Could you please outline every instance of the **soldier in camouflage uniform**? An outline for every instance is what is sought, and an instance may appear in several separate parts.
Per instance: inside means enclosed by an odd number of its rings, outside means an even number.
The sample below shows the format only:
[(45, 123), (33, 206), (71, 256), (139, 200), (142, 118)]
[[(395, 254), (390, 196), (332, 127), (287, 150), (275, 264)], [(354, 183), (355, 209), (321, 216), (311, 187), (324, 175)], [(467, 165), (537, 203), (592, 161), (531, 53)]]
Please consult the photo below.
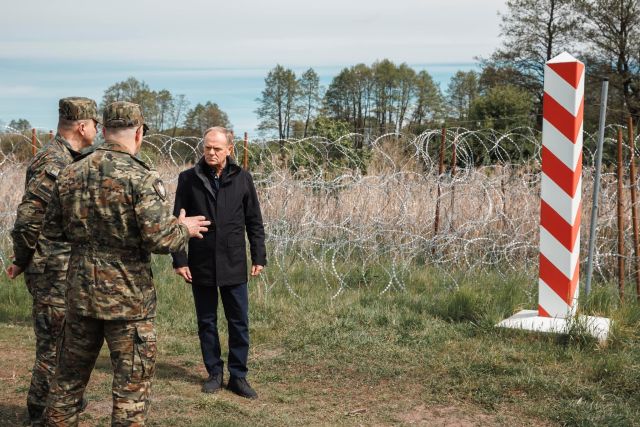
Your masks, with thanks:
[(44, 222), (44, 235), (51, 240), (70, 242), (72, 248), (68, 271), (66, 300), (67, 316), (59, 353), (58, 366), (50, 393), (45, 416), (47, 426), (74, 426), (78, 424), (78, 407), (104, 339), (109, 347), (114, 374), (112, 386), (112, 425), (144, 425), (149, 403), (150, 388), (154, 372), (156, 349), (156, 296), (150, 263), (150, 254), (184, 250), (190, 237), (200, 237), (210, 223), (201, 216), (186, 218), (183, 210), (178, 218), (174, 217), (166, 200), (166, 190), (156, 171), (134, 156), (141, 145), (146, 126), (139, 105), (127, 102), (116, 102), (107, 106), (103, 114), (105, 143), (69, 166), (60, 174)]
[(91, 145), (96, 135), (98, 118), (96, 104), (92, 99), (74, 97), (61, 99), (59, 103), (59, 115), (58, 132), (54, 139), (38, 152), (29, 165), (26, 172), (25, 193), (18, 208), (16, 221), (12, 233), (14, 256), (13, 264), (7, 269), (7, 274), (13, 279), (24, 270), (26, 284), (33, 298), (32, 312), (36, 339), (36, 355), (27, 402), (29, 415), (32, 423), (38, 424), (44, 410), (50, 383), (55, 369), (56, 353), (56, 342), (61, 332), (65, 313), (65, 281), (70, 249), (69, 244), (49, 241), (41, 233), (41, 225), (57, 178), (61, 171), (77, 157), (82, 149)]

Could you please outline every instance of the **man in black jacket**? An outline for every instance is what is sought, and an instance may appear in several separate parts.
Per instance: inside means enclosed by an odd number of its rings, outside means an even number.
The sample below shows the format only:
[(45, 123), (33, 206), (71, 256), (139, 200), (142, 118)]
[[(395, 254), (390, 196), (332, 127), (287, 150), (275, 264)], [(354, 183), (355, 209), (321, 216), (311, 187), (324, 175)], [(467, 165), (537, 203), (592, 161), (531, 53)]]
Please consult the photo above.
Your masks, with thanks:
[(173, 254), (174, 271), (192, 285), (198, 323), (198, 330), (204, 363), (209, 375), (203, 386), (203, 392), (213, 393), (222, 388), (224, 363), (221, 359), (221, 354), (217, 323), (218, 289), (228, 324), (229, 338), (228, 368), (230, 375), (227, 388), (237, 394), (249, 398), (257, 398), (257, 394), (246, 381), (249, 344), (248, 313), (248, 287), (245, 230), (249, 240), (252, 263), (251, 276), (258, 276), (266, 264), (266, 254), (263, 223), (257, 194), (251, 175), (236, 164), (230, 156), (233, 136), (228, 130), (222, 127), (213, 127), (206, 131), (203, 138), (204, 155), (194, 167), (180, 173), (175, 197), (174, 212), (185, 209), (188, 216), (202, 215), (211, 220), (211, 226), (203, 239), (193, 239), (189, 242), (188, 255), (183, 252)]

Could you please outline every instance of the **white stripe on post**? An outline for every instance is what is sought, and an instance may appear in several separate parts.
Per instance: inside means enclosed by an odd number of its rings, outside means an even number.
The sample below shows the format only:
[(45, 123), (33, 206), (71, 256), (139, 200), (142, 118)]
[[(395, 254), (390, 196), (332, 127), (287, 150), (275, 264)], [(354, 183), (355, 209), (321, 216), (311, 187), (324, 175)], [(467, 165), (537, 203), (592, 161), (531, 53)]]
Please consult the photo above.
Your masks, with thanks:
[[(548, 150), (547, 159), (542, 161), (541, 199), (548, 206), (546, 213), (550, 218), (541, 217), (540, 238), (540, 251), (541, 255), (539, 277), (539, 316), (565, 318), (575, 313), (578, 291), (577, 278), (579, 274), (579, 237), (581, 198), (581, 168), (583, 107), (584, 97), (584, 65), (565, 52), (547, 62), (545, 66), (543, 121), (543, 145)], [(578, 234), (572, 249), (567, 247), (570, 236)]]

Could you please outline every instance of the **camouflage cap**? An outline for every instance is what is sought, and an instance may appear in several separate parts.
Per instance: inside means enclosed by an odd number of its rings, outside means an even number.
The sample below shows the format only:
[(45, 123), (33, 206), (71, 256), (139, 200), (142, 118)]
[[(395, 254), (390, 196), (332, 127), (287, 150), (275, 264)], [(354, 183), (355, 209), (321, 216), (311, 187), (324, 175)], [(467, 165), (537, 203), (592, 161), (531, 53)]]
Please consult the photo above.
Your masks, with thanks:
[(95, 120), (96, 122), (100, 122), (97, 110), (97, 106), (95, 101), (91, 99), (83, 97), (67, 97), (59, 100), (59, 118), (61, 119), (73, 121), (91, 119)]
[(144, 117), (140, 106), (134, 103), (123, 101), (116, 101), (106, 106), (103, 112), (103, 123), (106, 128), (119, 128), (144, 126), (146, 131), (148, 127), (144, 122)]

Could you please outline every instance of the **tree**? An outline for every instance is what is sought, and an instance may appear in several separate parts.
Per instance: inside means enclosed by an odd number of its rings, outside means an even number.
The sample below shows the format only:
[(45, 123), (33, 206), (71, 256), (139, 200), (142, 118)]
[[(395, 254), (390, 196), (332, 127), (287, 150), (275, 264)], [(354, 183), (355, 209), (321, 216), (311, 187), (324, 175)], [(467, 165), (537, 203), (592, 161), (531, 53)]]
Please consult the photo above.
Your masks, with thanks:
[(178, 126), (182, 117), (189, 106), (189, 102), (184, 94), (179, 94), (173, 98), (173, 105), (171, 109), (172, 131), (172, 137), (175, 137)]
[(205, 130), (211, 127), (218, 126), (229, 128), (231, 127), (227, 114), (219, 108), (219, 106), (215, 103), (209, 101), (204, 104), (198, 104), (186, 114), (185, 127), (188, 134), (194, 136), (202, 136)]
[(541, 102), (544, 73), (544, 66), (547, 61), (563, 51), (570, 50), (575, 47), (580, 29), (580, 19), (575, 0), (506, 0), (507, 12), (502, 16), (501, 33), (503, 40), (502, 45), (492, 56), (489, 62), (497, 68), (511, 67), (520, 73), (521, 78), (513, 83), (538, 96), (538, 101)]
[(417, 76), (414, 70), (405, 63), (403, 63), (397, 68), (396, 75), (396, 86), (394, 100), (397, 104), (395, 109), (396, 115), (395, 131), (400, 132), (403, 126), (407, 112), (413, 100), (416, 90)]
[(478, 77), (476, 71), (458, 71), (450, 80), (447, 91), (448, 101), (449, 107), (459, 120), (465, 120), (468, 118), (471, 105), (479, 94)]
[(421, 126), (427, 121), (442, 113), (443, 107), (443, 98), (439, 87), (434, 82), (430, 74), (427, 71), (423, 70), (416, 75), (416, 91), (415, 93), (416, 99), (410, 124), (412, 127)]
[(270, 71), (265, 79), (265, 87), (260, 97), (256, 100), (259, 104), (256, 114), (260, 120), (258, 127), (259, 130), (264, 131), (275, 130), (278, 134), (278, 138), (281, 140), (289, 138), (291, 120), (293, 115), (298, 92), (298, 82), (294, 72), (279, 65)]
[(164, 89), (156, 93), (156, 116), (155, 120), (157, 125), (156, 127), (161, 133), (165, 128), (165, 124), (169, 121), (174, 105), (174, 100), (172, 94), (168, 90)]
[(308, 135), (309, 127), (310, 122), (314, 113), (318, 111), (321, 99), (320, 92), (319, 78), (316, 72), (310, 67), (301, 77), (298, 83), (302, 115), (302, 119), (304, 122), (303, 138)]
[[(144, 81), (140, 81), (133, 77), (130, 77), (125, 80), (114, 84), (105, 90), (101, 105), (101, 109), (112, 102), (121, 101), (133, 102), (140, 105), (142, 109), (145, 119), (150, 127), (159, 130), (162, 125), (158, 120), (159, 116), (158, 93), (152, 91)], [(169, 91), (160, 91), (164, 93)]]
[(333, 120), (325, 117), (319, 117), (315, 123), (312, 132), (313, 135), (325, 138), (330, 141), (335, 141), (346, 135), (351, 133), (350, 125), (349, 123), (337, 120)]
[(496, 86), (488, 90), (486, 94), (477, 97), (471, 104), (469, 114), (469, 119), (480, 123), (480, 127), (502, 131), (530, 124), (532, 118), (533, 100), (530, 94), (523, 89), (509, 85), (504, 86)]
[(28, 131), (32, 129), (32, 125), (30, 123), (27, 119), (21, 119), (23, 118), (19, 119), (15, 119), (10, 121), (8, 125), (8, 128), (20, 132), (24, 132)]
[[(503, 86), (496, 86), (490, 89), (484, 94), (477, 97), (472, 103), (469, 114), (469, 118), (477, 123), (478, 127), (485, 129), (492, 129), (499, 132), (505, 132), (511, 129), (523, 126), (530, 126), (533, 122), (534, 100), (533, 96), (523, 89), (515, 86), (507, 85)], [(520, 139), (517, 135), (513, 135), (508, 144), (501, 144), (501, 150), (488, 150), (476, 140), (471, 147), (474, 154), (474, 159), (476, 164), (488, 163), (492, 164), (503, 161), (514, 162), (530, 158), (535, 153), (535, 148), (530, 140)]]
[(150, 90), (148, 85), (144, 82), (140, 81), (133, 77), (130, 77), (125, 80), (114, 84), (105, 90), (100, 108), (103, 108), (110, 103), (118, 101), (138, 102), (142, 92), (147, 92)]
[(585, 33), (589, 56), (594, 63), (593, 69), (598, 69), (608, 75), (612, 89), (612, 95), (617, 99), (619, 108), (634, 116), (640, 115), (640, 51), (638, 47), (640, 43), (640, 7), (637, 0), (579, 0), (578, 5), (587, 20), (587, 27)]
[(366, 65), (361, 63), (349, 68), (344, 68), (332, 81), (324, 96), (323, 104), (328, 115), (335, 120), (351, 123), (353, 132), (360, 133), (365, 132), (372, 106), (373, 88), (373, 74), (371, 68)]
[(398, 70), (394, 63), (385, 58), (383, 61), (375, 62), (372, 66), (374, 89), (374, 109), (380, 133), (391, 131), (391, 124), (393, 124), (394, 102), (397, 96)]

